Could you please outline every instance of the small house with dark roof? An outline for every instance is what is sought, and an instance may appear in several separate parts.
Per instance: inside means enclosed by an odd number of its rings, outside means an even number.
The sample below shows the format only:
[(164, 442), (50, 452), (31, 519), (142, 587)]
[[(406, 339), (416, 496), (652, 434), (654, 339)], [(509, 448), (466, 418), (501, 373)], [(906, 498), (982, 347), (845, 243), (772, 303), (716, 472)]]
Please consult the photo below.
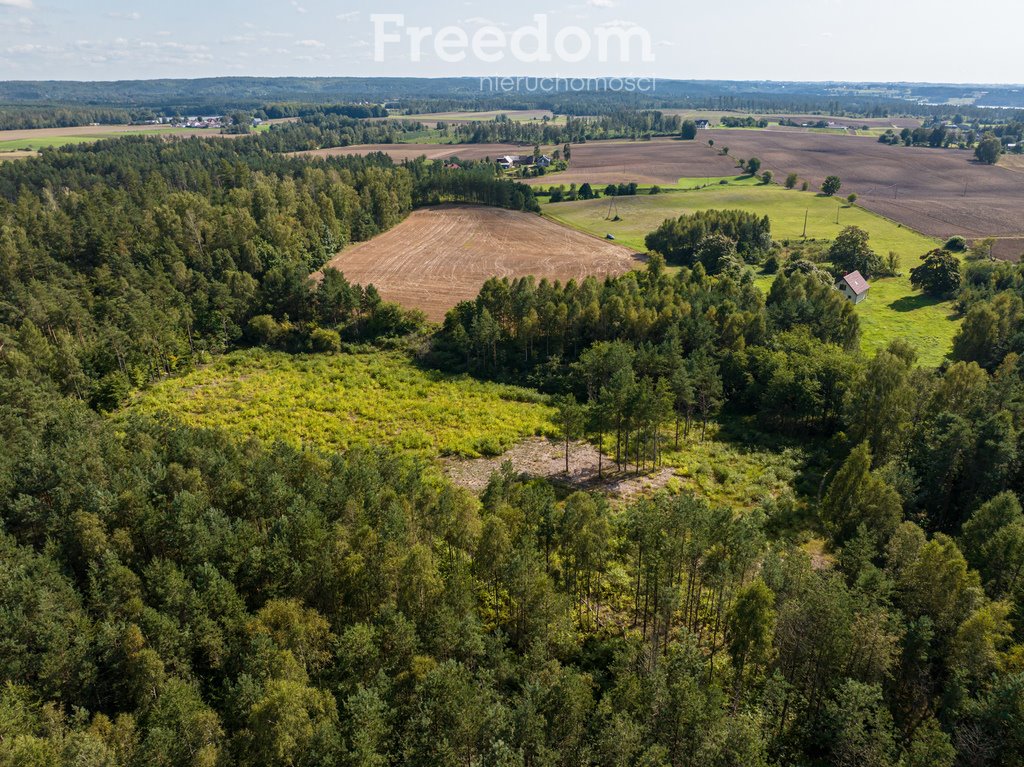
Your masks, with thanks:
[(845, 296), (849, 300), (856, 304), (860, 303), (867, 296), (870, 286), (866, 280), (859, 271), (854, 271), (846, 275), (839, 280), (836, 286)]

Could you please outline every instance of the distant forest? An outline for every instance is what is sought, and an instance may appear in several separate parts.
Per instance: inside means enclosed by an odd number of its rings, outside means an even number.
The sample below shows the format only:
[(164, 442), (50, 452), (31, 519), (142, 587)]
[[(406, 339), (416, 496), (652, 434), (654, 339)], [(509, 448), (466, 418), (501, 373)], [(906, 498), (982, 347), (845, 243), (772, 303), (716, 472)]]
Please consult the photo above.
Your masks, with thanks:
[[(522, 93), (500, 94), (482, 92), (477, 78), (293, 78), (222, 77), (191, 80), (181, 79), (103, 82), (41, 81), (0, 81), (0, 128), (78, 125), (94, 122), (128, 122), (159, 115), (242, 110), (261, 112), (271, 105), (349, 102), (385, 105), (404, 114), (481, 109), (549, 109), (562, 115), (595, 115), (623, 109), (696, 109), (803, 112), (872, 117), (906, 114), (943, 115), (952, 108), (968, 117), (983, 113), (1002, 118), (1009, 109), (1024, 109), (1024, 91), (1008, 86), (989, 86), (973, 106), (941, 106), (965, 98), (975, 98), (977, 86), (857, 83), (816, 83), (658, 80), (655, 92), (626, 94), (597, 89), (584, 93)], [(8, 117), (12, 111), (34, 119), (14, 126)], [(46, 112), (60, 113), (51, 124), (40, 119)]]

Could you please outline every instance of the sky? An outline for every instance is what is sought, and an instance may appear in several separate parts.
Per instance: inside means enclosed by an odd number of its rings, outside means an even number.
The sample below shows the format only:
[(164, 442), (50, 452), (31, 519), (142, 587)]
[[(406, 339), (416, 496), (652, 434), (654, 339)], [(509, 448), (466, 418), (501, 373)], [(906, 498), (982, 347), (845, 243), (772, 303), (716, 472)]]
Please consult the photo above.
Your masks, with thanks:
[[(984, 3), (984, 21), (959, 0), (893, 2), (888, 0), (676, 0), (669, 2), (650, 0), (520, 0), (500, 3), (489, 0), (165, 0), (0, 0), (0, 79), (110, 80), (235, 75), (270, 76), (624, 76), (682, 79), (902, 81), (972, 83), (1019, 83), (1024, 81), (1024, 59), (1018, 37), (1024, 26), (1024, 2), (1005, 0)], [(419, 56), (411, 46), (409, 31), (420, 27)]]

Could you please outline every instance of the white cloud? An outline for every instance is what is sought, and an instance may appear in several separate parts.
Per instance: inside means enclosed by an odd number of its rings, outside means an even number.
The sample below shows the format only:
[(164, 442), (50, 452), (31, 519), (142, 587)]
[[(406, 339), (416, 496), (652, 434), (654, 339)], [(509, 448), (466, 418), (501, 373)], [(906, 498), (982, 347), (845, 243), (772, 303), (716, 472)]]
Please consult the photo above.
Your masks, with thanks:
[(297, 13), (303, 14), (307, 13), (307, 9), (297, 0), (291, 0), (290, 4), (292, 8), (294, 8)]
[(638, 25), (634, 22), (618, 19), (607, 21), (597, 26), (611, 28), (617, 27), (628, 28), (637, 27)]
[(10, 7), (24, 9), (32, 9), (34, 5), (32, 0), (0, 0), (0, 7)]
[(35, 53), (52, 52), (56, 51), (56, 49), (49, 46), (38, 44), (20, 44), (6, 48), (5, 53), (14, 55)]
[(613, 0), (587, 0), (587, 5), (598, 8), (612, 8), (616, 5)]
[(301, 40), (295, 41), (295, 45), (300, 47), (309, 48), (322, 48), (326, 47), (325, 43), (318, 40), (310, 39)]
[(131, 12), (109, 12), (105, 15), (110, 18), (134, 21), (141, 20), (142, 16), (139, 12), (135, 11)]
[(360, 11), (350, 11), (352, 12), (341, 13), (336, 16), (337, 20), (345, 22), (348, 21), (353, 21), (357, 19), (360, 15)]

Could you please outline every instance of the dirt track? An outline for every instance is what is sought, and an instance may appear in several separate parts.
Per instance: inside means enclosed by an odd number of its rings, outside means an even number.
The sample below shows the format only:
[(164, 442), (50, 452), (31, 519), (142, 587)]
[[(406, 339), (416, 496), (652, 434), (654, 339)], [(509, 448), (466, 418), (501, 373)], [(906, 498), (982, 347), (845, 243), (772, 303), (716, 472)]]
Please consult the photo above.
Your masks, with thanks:
[(638, 256), (628, 249), (564, 227), (533, 214), (479, 206), (451, 205), (414, 211), (403, 223), (371, 240), (346, 249), (333, 258), (328, 265), (342, 271), (349, 280), (364, 285), (373, 283), (385, 299), (423, 310), (431, 320), (442, 321), (446, 312), (458, 302), (475, 298), (482, 284), (491, 276), (508, 277), (531, 275), (561, 280), (622, 273), (638, 266)]

